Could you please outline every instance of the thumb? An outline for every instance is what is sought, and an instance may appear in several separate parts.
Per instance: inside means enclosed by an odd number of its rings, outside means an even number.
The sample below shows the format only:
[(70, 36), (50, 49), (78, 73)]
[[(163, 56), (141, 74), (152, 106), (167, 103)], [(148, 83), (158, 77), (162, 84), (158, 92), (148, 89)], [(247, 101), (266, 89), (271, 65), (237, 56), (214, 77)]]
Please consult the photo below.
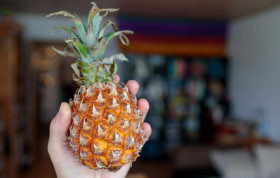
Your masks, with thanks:
[(64, 103), (61, 103), (59, 110), (57, 114), (53, 119), (50, 125), (50, 136), (49, 141), (50, 143), (54, 143), (55, 145), (60, 146), (66, 142), (67, 140), (67, 136), (68, 130), (70, 126), (71, 122), (71, 109), (68, 103), (62, 102)]

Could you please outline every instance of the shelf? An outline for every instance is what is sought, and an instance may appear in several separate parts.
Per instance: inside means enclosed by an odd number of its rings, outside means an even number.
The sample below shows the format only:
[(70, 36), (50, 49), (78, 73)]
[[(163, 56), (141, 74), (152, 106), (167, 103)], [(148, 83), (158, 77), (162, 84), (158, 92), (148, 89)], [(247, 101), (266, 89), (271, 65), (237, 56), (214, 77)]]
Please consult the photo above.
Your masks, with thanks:
[(150, 109), (145, 121), (151, 124), (153, 131), (149, 141), (143, 148), (141, 159), (160, 159), (166, 155), (168, 150), (186, 145), (194, 145), (213, 144), (215, 140), (216, 125), (223, 122), (229, 112), (230, 104), (227, 98), (227, 80), (228, 60), (225, 58), (209, 57), (201, 58), (185, 56), (174, 56), (137, 54), (129, 53), (125, 55), (131, 62), (123, 64), (120, 68), (125, 68), (126, 72), (122, 74), (124, 76), (123, 81), (134, 79), (140, 84), (140, 87), (137, 98), (147, 98), (150, 104)]

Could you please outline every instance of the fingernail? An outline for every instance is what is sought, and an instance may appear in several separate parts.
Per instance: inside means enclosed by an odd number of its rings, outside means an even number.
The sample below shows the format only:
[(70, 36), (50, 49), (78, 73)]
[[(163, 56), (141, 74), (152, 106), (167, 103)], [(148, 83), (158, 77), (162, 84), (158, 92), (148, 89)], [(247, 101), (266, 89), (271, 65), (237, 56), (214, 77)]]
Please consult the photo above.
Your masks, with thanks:
[(61, 119), (63, 116), (63, 112), (62, 105), (61, 103), (58, 114), (58, 118)]

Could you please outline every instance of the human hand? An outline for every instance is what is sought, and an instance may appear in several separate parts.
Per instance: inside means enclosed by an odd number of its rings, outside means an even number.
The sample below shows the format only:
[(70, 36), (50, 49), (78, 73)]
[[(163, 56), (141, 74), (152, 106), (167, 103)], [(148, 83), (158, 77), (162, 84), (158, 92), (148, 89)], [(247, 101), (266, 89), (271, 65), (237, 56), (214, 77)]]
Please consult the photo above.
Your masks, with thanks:
[[(50, 126), (50, 135), (48, 145), (48, 151), (52, 162), (56, 172), (58, 178), (88, 178), (86, 177), (95, 178), (124, 178), (127, 174), (131, 166), (129, 164), (122, 166), (122, 168), (116, 172), (111, 172), (105, 169), (98, 170), (90, 169), (83, 165), (76, 159), (67, 139), (67, 135), (71, 122), (71, 109), (68, 103), (62, 103), (58, 113), (53, 119)], [(145, 99), (139, 99), (138, 102), (138, 106), (144, 119), (149, 109), (149, 102)], [(127, 82), (127, 86), (130, 92), (134, 95), (138, 92), (139, 86), (137, 82), (132, 80)], [(151, 133), (151, 126), (147, 123), (143, 123), (143, 128), (145, 131), (145, 140), (149, 140), (148, 139)], [(119, 82), (120, 80), (118, 76), (116, 76), (116, 81)]]

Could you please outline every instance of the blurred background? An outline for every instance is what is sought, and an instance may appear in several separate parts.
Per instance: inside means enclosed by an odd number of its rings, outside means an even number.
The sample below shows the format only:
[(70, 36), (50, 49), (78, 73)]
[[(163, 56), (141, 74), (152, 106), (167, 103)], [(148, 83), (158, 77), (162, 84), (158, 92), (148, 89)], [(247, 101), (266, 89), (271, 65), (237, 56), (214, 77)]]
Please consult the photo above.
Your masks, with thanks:
[[(130, 29), (136, 33), (129, 36), (131, 46), (123, 46), (116, 40), (111, 43), (106, 55), (122, 52), (128, 57), (130, 63), (119, 63), (119, 74), (123, 83), (132, 78), (140, 83), (140, 89), (137, 98), (148, 98), (151, 107), (146, 120), (154, 128), (150, 139), (143, 148), (140, 158), (132, 167), (128, 177), (132, 178), (207, 177), (244, 178), (280, 178), (280, 83), (277, 76), (280, 76), (280, 0), (166, 0), (140, 1), (118, 0), (95, 0), (99, 8), (121, 8), (117, 13), (111, 13), (108, 18), (116, 21), (120, 29)], [(70, 65), (75, 59), (60, 57), (51, 48), (52, 44), (61, 49), (64, 47), (64, 39), (68, 35), (59, 30), (51, 32), (54, 25), (73, 26), (70, 20), (64, 17), (44, 18), (47, 14), (61, 10), (66, 10), (80, 15), (85, 21), (90, 7), (90, 1), (58, 0), (37, 1), (33, 0), (1, 0), (0, 5), (0, 170), (0, 178), (10, 178), (55, 177), (55, 173), (47, 153), (47, 144), (51, 119), (55, 116), (61, 102), (72, 98), (77, 86), (72, 80)]]

